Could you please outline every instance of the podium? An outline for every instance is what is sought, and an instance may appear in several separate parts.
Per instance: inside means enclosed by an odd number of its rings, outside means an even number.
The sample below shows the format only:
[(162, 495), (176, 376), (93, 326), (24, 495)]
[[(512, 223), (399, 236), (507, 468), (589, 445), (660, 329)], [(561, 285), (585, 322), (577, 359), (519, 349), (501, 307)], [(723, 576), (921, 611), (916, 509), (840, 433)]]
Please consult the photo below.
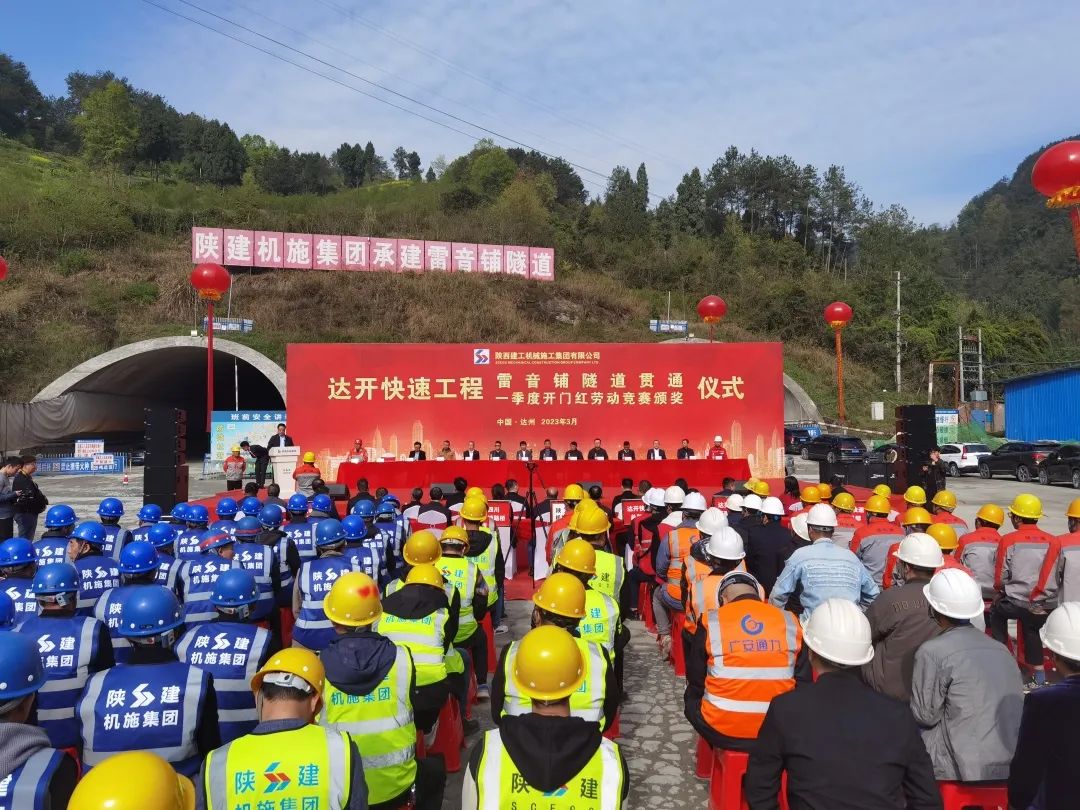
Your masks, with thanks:
[(293, 473), (298, 463), (301, 452), (299, 447), (292, 446), (290, 447), (278, 447), (270, 448), (269, 453), (274, 482), (280, 487), (280, 497), (286, 499), (296, 492), (295, 482), (293, 478)]

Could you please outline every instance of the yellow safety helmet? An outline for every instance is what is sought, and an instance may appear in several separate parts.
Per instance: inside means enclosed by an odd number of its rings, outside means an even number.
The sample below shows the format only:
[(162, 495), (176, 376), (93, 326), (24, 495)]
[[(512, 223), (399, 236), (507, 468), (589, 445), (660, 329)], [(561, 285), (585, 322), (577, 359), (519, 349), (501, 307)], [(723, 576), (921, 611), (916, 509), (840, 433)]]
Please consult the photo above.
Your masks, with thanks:
[(957, 504), (957, 499), (955, 494), (948, 490), (942, 489), (937, 492), (931, 502), (936, 506), (943, 509), (952, 510), (956, 508)]
[(847, 513), (853, 513), (856, 507), (856, 502), (854, 496), (847, 492), (839, 492), (832, 500), (832, 505), (835, 510)]
[(1069, 518), (1080, 519), (1080, 497), (1072, 501), (1067, 508), (1065, 514)]
[(751, 477), (746, 481), (744, 485), (744, 489), (748, 491), (756, 493), (756, 488), (760, 480), (755, 477)]
[(518, 644), (512, 669), (512, 679), (522, 694), (534, 700), (553, 701), (566, 698), (579, 688), (585, 677), (585, 663), (579, 647), (573, 637), (564, 629), (551, 625), (531, 629)]
[(475, 486), (470, 486), (465, 492), (465, 498), (479, 497), (485, 501), (487, 500), (486, 495), (482, 488)]
[(901, 526), (918, 525), (923, 525), (930, 526), (933, 522), (933, 518), (927, 510), (918, 506), (907, 508), (902, 517), (901, 522)]
[(378, 586), (370, 576), (363, 572), (353, 571), (340, 576), (325, 597), (323, 606), (324, 612), (329, 619), (336, 624), (348, 627), (360, 627), (367, 626), (377, 621), (382, 614), (382, 610)]
[(579, 619), (584, 616), (586, 595), (584, 586), (578, 578), (568, 573), (557, 572), (548, 576), (533, 597), (532, 601), (538, 607), (551, 613), (570, 618)]
[(440, 544), (453, 543), (459, 543), (464, 545), (466, 552), (469, 547), (469, 540), (467, 531), (462, 527), (454, 525), (446, 528), (442, 533), (440, 540)]
[(986, 522), (991, 523), (999, 527), (1003, 524), (1005, 515), (1003, 509), (998, 505), (991, 503), (987, 503), (980, 507), (976, 515), (976, 517)]
[(959, 541), (955, 530), (951, 525), (943, 523), (934, 523), (927, 528), (926, 533), (935, 539), (942, 551), (950, 551), (954, 550), (958, 547)]
[(818, 486), (811, 485), (803, 488), (800, 494), (800, 500), (805, 504), (816, 504), (821, 502), (821, 494)]
[(604, 535), (611, 529), (611, 523), (605, 511), (594, 504), (591, 508), (585, 509), (575, 514), (576, 522), (573, 527), (580, 535)]
[(233, 445), (231, 448), (231, 452), (236, 453), (240, 453), (242, 449), (239, 445)]
[(322, 663), (314, 652), (300, 647), (289, 647), (279, 651), (252, 677), (251, 686), (253, 692), (258, 692), (266, 676), (272, 673), (283, 673), (293, 675), (303, 680), (318, 694), (322, 695), (325, 678), (325, 671)]
[(864, 506), (865, 513), (882, 516), (888, 515), (891, 511), (891, 504), (888, 498), (877, 494), (869, 497)]
[(424, 529), (412, 534), (405, 543), (402, 554), (406, 563), (412, 566), (436, 563), (440, 558), (442, 553), (439, 540), (432, 531)]
[(405, 579), (405, 584), (421, 584), (436, 587), (441, 589), (445, 582), (444, 578), (440, 570), (435, 566), (431, 564), (418, 564), (411, 568)]
[(486, 500), (480, 497), (471, 496), (465, 499), (460, 510), (460, 514), (463, 519), (472, 522), (481, 522), (487, 519), (488, 508)]
[(892, 493), (891, 489), (888, 485), (884, 484), (878, 484), (873, 489), (874, 494), (885, 498), (889, 498)]
[(819, 483), (817, 486), (821, 502), (829, 502), (832, 497), (832, 489), (830, 484), (826, 483)]
[(745, 484), (747, 489), (763, 498), (769, 497), (771, 490), (768, 482), (758, 479), (752, 479)]
[(585, 497), (585, 493), (582, 487), (578, 484), (574, 483), (565, 487), (563, 494), (563, 501), (582, 501)]
[(904, 499), (907, 503), (920, 506), (926, 505), (927, 500), (925, 491), (923, 487), (917, 485), (913, 485), (908, 487), (904, 494)]
[(155, 754), (145, 751), (130, 751), (111, 756), (82, 777), (71, 796), (67, 806), (68, 810), (194, 810), (196, 789), (190, 779), (177, 773), (167, 761)]
[(565, 543), (554, 561), (562, 567), (584, 574), (595, 575), (596, 571), (596, 551), (588, 541), (578, 538)]
[(314, 463), (316, 459), (315, 452), (308, 451), (303, 454), (302, 459), (303, 463)]
[(1041, 500), (1036, 496), (1026, 493), (1021, 493), (1015, 497), (1009, 509), (1010, 513), (1021, 518), (1038, 520), (1043, 517)]

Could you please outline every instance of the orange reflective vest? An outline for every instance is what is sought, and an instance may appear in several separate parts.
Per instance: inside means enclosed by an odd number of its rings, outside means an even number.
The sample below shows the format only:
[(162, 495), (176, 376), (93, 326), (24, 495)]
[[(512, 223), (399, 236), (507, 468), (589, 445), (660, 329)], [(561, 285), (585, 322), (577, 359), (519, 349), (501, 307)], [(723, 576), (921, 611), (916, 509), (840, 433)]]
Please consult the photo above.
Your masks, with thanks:
[(687, 561), (688, 598), (686, 603), (684, 628), (692, 635), (697, 632), (699, 618), (706, 615), (707, 611), (719, 609), (718, 592), (719, 586), (724, 574), (715, 574), (710, 566), (690, 557)]
[(720, 734), (741, 739), (756, 739), (772, 698), (794, 689), (795, 660), (802, 645), (802, 630), (794, 615), (767, 603), (750, 599), (740, 599), (705, 614), (707, 662), (708, 667), (701, 707), (703, 719)]
[(700, 535), (697, 529), (687, 527), (673, 530), (668, 534), (664, 541), (668, 544), (669, 556), (669, 565), (665, 576), (667, 593), (673, 599), (680, 602), (683, 600), (683, 577), (690, 551), (691, 545), (699, 540)]

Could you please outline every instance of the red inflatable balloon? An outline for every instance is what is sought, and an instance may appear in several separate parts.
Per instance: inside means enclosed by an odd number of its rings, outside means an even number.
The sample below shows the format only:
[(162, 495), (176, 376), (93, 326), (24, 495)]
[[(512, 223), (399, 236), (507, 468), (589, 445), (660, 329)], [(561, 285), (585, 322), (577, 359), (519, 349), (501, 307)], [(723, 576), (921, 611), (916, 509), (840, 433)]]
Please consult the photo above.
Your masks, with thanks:
[(8, 272), (8, 264), (4, 257), (0, 255), (0, 280), (1, 282), (6, 276)]
[(1041, 195), (1052, 197), (1064, 189), (1080, 185), (1080, 141), (1068, 140), (1051, 146), (1040, 155), (1032, 168), (1032, 184)]
[(227, 270), (220, 265), (209, 263), (196, 265), (190, 276), (190, 283), (198, 291), (200, 298), (215, 301), (219, 301), (228, 290), (231, 284), (231, 277)]
[(841, 329), (845, 327), (851, 319), (853, 315), (851, 307), (843, 302), (833, 302), (824, 309), (824, 318), (831, 328), (836, 329)]
[(697, 312), (704, 323), (712, 325), (720, 322), (725, 315), (727, 310), (726, 302), (721, 297), (714, 295), (709, 295), (700, 300), (697, 306)]

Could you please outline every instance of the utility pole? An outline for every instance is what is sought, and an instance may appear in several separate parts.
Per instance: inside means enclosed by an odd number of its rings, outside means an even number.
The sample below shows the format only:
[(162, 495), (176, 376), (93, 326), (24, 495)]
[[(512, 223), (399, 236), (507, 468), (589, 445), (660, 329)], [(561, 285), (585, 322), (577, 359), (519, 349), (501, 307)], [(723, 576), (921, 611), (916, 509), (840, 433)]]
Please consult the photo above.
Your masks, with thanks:
[(898, 395), (901, 390), (901, 335), (900, 312), (900, 303), (901, 273), (897, 270), (896, 279), (896, 309), (895, 313), (896, 319), (896, 356), (895, 379), (896, 391)]
[(958, 343), (959, 365), (959, 401), (965, 401), (966, 391), (964, 376), (965, 372), (964, 353), (964, 344), (963, 327), (958, 325)]

